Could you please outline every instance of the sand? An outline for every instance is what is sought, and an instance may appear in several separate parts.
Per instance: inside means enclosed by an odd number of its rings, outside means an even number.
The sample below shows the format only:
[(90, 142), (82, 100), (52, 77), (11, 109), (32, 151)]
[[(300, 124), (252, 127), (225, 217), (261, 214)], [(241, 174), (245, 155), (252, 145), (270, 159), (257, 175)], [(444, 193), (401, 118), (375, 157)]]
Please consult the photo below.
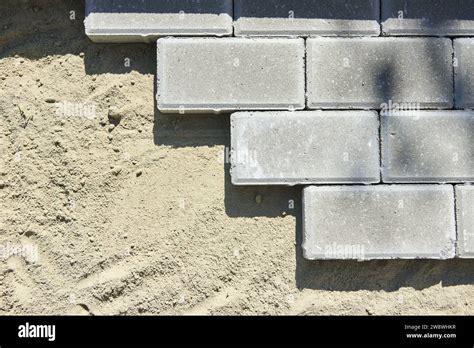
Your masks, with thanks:
[(435, 314), (474, 314), (474, 260), (429, 261), (311, 262), (303, 260), (300, 247), (301, 229), (301, 188), (269, 187), (235, 187), (231, 185), (224, 153), (230, 142), (229, 115), (164, 115), (157, 112), (155, 104), (155, 46), (140, 44), (121, 45), (93, 44), (83, 34), (83, 1), (38, 0), (34, 1), (3, 0), (0, 4), (0, 244), (7, 252), (14, 246), (31, 246), (35, 256), (10, 253), (0, 258), (0, 314), (83, 314), (87, 315), (182, 314), (315, 314), (322, 315)]

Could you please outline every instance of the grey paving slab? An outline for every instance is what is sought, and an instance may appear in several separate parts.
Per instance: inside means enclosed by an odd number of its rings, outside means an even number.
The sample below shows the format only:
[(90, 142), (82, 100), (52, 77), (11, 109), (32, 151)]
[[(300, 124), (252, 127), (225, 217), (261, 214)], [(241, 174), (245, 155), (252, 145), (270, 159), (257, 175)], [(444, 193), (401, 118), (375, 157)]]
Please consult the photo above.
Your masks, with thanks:
[(456, 190), (457, 223), (457, 236), (458, 240), (457, 245), (457, 255), (461, 258), (474, 258), (474, 186), (466, 185), (457, 185)]
[(440, 110), (436, 111), (402, 111), (389, 114), (381, 115), (382, 163), (382, 181), (387, 182), (434, 182), (438, 183), (451, 182), (468, 182), (474, 180), (474, 112), (466, 111)]
[(231, 35), (233, 31), (233, 0), (143, 0), (139, 1), (119, 0), (86, 0), (86, 17), (85, 21), (86, 33), (90, 39), (96, 42), (151, 42), (160, 37), (171, 35), (178, 36), (222, 36)]
[(307, 81), (308, 107), (312, 109), (382, 109), (386, 104), (395, 103), (409, 105), (415, 104), (420, 108), (434, 109), (451, 108), (453, 104), (453, 94), (452, 45), (451, 40), (444, 38), (324, 38), (311, 38), (307, 40)]
[(378, 132), (379, 127), (378, 114), (370, 111), (310, 111), (306, 112), (244, 112), (236, 113), (231, 116), (231, 151), (232, 163), (231, 170), (232, 182), (237, 185), (291, 185), (317, 183), (376, 183), (380, 181), (380, 166)]
[(368, 260), (375, 259), (448, 259), (455, 257), (455, 243), (456, 239), (454, 203), (454, 188), (450, 185), (377, 185), (373, 186), (309, 186), (303, 190), (303, 247), (304, 257), (311, 260), (348, 259)]
[(304, 40), (295, 38), (254, 38), (166, 38), (158, 40), (157, 46), (158, 68), (157, 74), (158, 86), (157, 100), (159, 109), (164, 112), (218, 112), (240, 110), (296, 110), (305, 108), (305, 83), (304, 60), (305, 53)]
[(469, 36), (474, 34), (474, 2), (470, 0), (382, 0), (382, 30), (385, 35), (399, 35), (403, 36), (410, 35), (459, 36)]
[(255, 36), (280, 36), (284, 35), (303, 36), (318, 35), (329, 36), (378, 36), (380, 32), (380, 0), (248, 0), (234, 0), (234, 15), (235, 19), (234, 26), (236, 35)]
[(459, 109), (474, 109), (474, 39), (463, 38), (454, 40), (454, 62), (455, 84), (455, 106)]

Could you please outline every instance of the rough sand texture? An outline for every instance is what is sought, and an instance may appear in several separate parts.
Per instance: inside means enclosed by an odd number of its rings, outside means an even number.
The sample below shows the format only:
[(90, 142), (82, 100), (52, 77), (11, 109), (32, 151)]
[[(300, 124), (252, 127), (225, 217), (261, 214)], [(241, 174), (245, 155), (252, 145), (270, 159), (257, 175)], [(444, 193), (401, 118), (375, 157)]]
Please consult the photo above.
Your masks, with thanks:
[[(155, 46), (142, 44), (116, 45), (95, 45), (84, 36), (82, 1), (39, 0), (33, 1), (3, 0), (0, 5), (0, 146), (0, 243), (35, 243), (41, 256), (36, 264), (28, 263), (21, 256), (0, 260), (0, 314), (200, 314), (474, 314), (474, 260), (429, 261), (311, 262), (303, 260), (300, 247), (301, 225), (301, 188), (233, 187), (221, 158), (225, 147), (229, 145), (229, 117), (225, 115), (163, 115), (154, 110)], [(61, 117), (50, 99), (60, 102), (92, 102), (97, 104), (97, 118)], [(108, 118), (109, 108), (123, 117), (113, 130)], [(77, 11), (77, 20), (69, 21), (70, 10)], [(131, 58), (131, 68), (123, 66), (124, 57)], [(287, 209), (291, 198), (296, 204), (295, 210)]]

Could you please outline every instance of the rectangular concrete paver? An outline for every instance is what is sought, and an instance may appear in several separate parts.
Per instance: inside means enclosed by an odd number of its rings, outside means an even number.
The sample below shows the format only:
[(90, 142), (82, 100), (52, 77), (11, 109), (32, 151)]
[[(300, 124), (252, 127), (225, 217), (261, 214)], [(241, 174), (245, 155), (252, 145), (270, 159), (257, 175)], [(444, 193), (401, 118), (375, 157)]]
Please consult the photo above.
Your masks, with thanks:
[(86, 32), (90, 39), (96, 42), (130, 42), (155, 40), (159, 37), (171, 35), (188, 36), (220, 36), (231, 35), (233, 31), (233, 5), (232, 0), (162, 0), (158, 1), (150, 0), (133, 1), (125, 0), (86, 0), (86, 18), (85, 22)]
[(313, 109), (326, 108), (359, 109), (382, 109), (384, 104), (394, 103), (407, 104), (417, 104), (421, 108), (435, 109), (440, 108), (451, 108), (453, 104), (452, 40), (444, 38), (325, 38), (311, 38), (307, 40), (307, 79), (308, 107)]
[(466, 111), (440, 111), (401, 111), (381, 116), (382, 160), (382, 181), (387, 182), (459, 182), (474, 181), (474, 112)]
[(157, 45), (158, 69), (157, 75), (158, 83), (158, 108), (164, 112), (215, 112), (239, 110), (265, 110), (269, 109), (286, 110), (296, 110), (305, 108), (304, 40), (295, 38), (272, 39), (264, 38), (180, 38), (165, 38), (159, 40)]
[(455, 82), (455, 102), (456, 108), (463, 109), (474, 109), (474, 39), (470, 38), (454, 39), (454, 60)]
[(357, 259), (361, 260), (378, 259), (414, 259), (418, 258), (447, 259), (455, 257), (455, 242), (456, 238), (454, 204), (454, 191), (451, 185), (378, 185), (374, 186), (329, 186), (323, 187), (311, 186), (303, 189), (303, 248), (305, 259)]
[(380, 5), (379, 0), (257, 0), (234, 0), (235, 34), (250, 36), (274, 36), (289, 35), (302, 36), (317, 35), (346, 36), (350, 35), (363, 36), (378, 36), (380, 32), (379, 20), (380, 16)]
[(457, 223), (457, 236), (458, 240), (457, 245), (457, 255), (462, 258), (474, 258), (474, 186), (462, 185), (457, 185), (456, 190)]
[(445, 36), (465, 36), (474, 35), (474, 2), (469, 0), (382, 0), (382, 30), (385, 35), (422, 35)]
[(290, 185), (316, 183), (375, 183), (380, 181), (378, 134), (379, 125), (377, 113), (370, 111), (310, 111), (306, 112), (246, 112), (236, 113), (231, 116), (231, 166), (232, 183), (239, 185)]

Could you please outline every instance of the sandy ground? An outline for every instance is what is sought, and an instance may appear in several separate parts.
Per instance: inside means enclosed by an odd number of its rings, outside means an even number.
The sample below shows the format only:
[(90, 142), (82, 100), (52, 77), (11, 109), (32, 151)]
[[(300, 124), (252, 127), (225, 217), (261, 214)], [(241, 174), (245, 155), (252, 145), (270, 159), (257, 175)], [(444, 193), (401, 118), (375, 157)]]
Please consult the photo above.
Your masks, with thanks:
[[(153, 45), (95, 45), (84, 36), (82, 1), (37, 0), (33, 1), (1, 0), (0, 11), (0, 246), (34, 246), (39, 254), (37, 260), (18, 254), (4, 255), (0, 262), (0, 314), (328, 314), (351, 315), (402, 314), (474, 314), (474, 260), (428, 261), (308, 262), (302, 258), (300, 247), (301, 223), (300, 188), (268, 187), (239, 188), (231, 185), (223, 154), (229, 143), (229, 115), (161, 115), (155, 109), (155, 49)], [(57, 107), (66, 103), (77, 105), (95, 105), (95, 115), (66, 114)], [(76, 19), (70, 20), (71, 11), (75, 11)]]

